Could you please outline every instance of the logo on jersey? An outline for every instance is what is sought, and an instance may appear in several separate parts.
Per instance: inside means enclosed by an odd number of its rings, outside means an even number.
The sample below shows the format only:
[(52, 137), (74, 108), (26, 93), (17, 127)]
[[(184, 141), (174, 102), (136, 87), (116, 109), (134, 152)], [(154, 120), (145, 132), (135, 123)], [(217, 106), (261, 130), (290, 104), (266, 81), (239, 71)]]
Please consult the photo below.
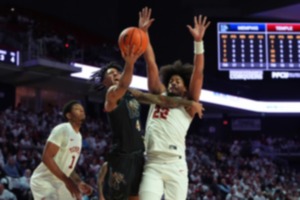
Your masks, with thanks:
[(131, 100), (127, 102), (127, 107), (129, 111), (129, 114), (130, 118), (136, 118), (140, 116), (140, 112), (139, 111), (140, 105), (136, 99), (131, 99)]
[(113, 172), (111, 175), (111, 176), (110, 180), (109, 185), (116, 190), (119, 190), (120, 189), (120, 185), (121, 183), (126, 184), (126, 181), (124, 179), (124, 175), (118, 172)]
[(139, 131), (141, 131), (141, 127), (140, 122), (138, 119), (136, 122), (136, 129)]
[(74, 146), (69, 148), (70, 153), (76, 152), (74, 153), (80, 153), (81, 149), (79, 146)]

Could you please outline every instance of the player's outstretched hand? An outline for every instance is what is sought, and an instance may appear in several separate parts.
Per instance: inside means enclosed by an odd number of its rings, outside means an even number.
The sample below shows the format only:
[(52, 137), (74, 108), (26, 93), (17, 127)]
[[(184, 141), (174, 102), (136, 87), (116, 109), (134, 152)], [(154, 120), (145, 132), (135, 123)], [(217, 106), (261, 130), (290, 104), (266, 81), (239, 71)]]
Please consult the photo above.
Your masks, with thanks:
[(93, 190), (93, 188), (89, 185), (84, 182), (80, 182), (78, 185), (78, 187), (82, 194), (84, 194), (88, 196), (92, 194)]
[(201, 118), (203, 117), (203, 114), (204, 108), (202, 104), (198, 102), (194, 101), (193, 102), (191, 107), (186, 107), (186, 110), (189, 111), (189, 112), (193, 117), (196, 113), (198, 117)]
[(151, 16), (152, 11), (151, 8), (146, 7), (142, 9), (143, 10), (139, 12), (139, 24), (138, 24), (140, 29), (144, 30), (146, 33), (153, 22), (154, 20), (155, 19), (151, 18)]
[(192, 35), (195, 41), (201, 41), (203, 38), (205, 34), (206, 30), (210, 24), (212, 22), (208, 21), (206, 16), (202, 17), (202, 15), (197, 16), (199, 17), (195, 16), (194, 19), (194, 27), (187, 25), (187, 27)]
[(128, 63), (130, 65), (134, 65), (134, 64), (138, 58), (142, 55), (143, 51), (142, 53), (141, 49), (136, 49), (136, 46), (135, 45), (129, 46), (129, 45), (125, 47), (125, 52), (121, 51), (121, 54), (126, 63)]

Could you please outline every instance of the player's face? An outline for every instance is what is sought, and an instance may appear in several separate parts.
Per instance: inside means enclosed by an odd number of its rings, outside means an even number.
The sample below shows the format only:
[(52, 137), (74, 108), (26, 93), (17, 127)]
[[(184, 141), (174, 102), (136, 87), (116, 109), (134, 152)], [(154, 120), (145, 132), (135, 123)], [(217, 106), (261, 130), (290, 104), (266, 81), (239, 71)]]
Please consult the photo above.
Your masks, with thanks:
[(169, 81), (168, 88), (168, 93), (176, 96), (185, 96), (187, 90), (184, 84), (184, 82), (182, 78), (181, 77), (177, 75), (173, 75), (170, 79)]
[(85, 111), (82, 105), (80, 104), (76, 104), (72, 106), (72, 109), (70, 115), (71, 120), (77, 122), (82, 122), (84, 121), (86, 116), (85, 115)]
[(121, 74), (120, 71), (119, 71), (115, 68), (109, 68), (106, 72), (105, 77), (103, 82), (106, 87), (110, 87), (110, 86), (118, 84), (120, 79)]

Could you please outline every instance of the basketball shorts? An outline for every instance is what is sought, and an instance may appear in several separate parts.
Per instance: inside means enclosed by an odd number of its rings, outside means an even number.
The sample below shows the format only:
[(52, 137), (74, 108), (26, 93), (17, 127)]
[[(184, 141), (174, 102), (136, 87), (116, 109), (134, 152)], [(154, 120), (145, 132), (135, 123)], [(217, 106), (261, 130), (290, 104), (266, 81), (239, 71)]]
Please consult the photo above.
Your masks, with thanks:
[(114, 153), (110, 154), (108, 158), (108, 171), (107, 178), (108, 184), (107, 182), (108, 188), (108, 195), (110, 200), (127, 200), (129, 196), (138, 196), (139, 187), (141, 180), (143, 170), (144, 162), (144, 156), (143, 151), (139, 151), (132, 153), (128, 154)]
[(40, 180), (32, 179), (31, 179), (30, 183), (30, 187), (32, 192), (33, 198), (36, 200), (55, 200), (53, 199), (60, 200), (73, 200), (76, 198), (73, 198), (71, 194), (63, 182), (51, 182), (44, 180), (38, 179)]
[(179, 160), (177, 161), (166, 162), (160, 161), (162, 162), (148, 161), (145, 165), (141, 185), (140, 184), (139, 196), (140, 200), (160, 200), (164, 194), (164, 200), (184, 200), (187, 198), (188, 188), (188, 174), (187, 163), (183, 160)]

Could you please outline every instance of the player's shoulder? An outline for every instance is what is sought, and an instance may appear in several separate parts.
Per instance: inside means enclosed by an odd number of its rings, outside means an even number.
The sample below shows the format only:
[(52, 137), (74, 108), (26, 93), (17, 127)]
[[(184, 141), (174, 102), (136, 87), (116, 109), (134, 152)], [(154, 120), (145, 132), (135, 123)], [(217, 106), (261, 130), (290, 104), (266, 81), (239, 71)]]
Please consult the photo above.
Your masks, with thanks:
[(64, 122), (66, 123), (62, 123), (57, 125), (53, 128), (52, 132), (55, 134), (55, 133), (64, 132), (68, 130), (70, 125), (68, 122)]

